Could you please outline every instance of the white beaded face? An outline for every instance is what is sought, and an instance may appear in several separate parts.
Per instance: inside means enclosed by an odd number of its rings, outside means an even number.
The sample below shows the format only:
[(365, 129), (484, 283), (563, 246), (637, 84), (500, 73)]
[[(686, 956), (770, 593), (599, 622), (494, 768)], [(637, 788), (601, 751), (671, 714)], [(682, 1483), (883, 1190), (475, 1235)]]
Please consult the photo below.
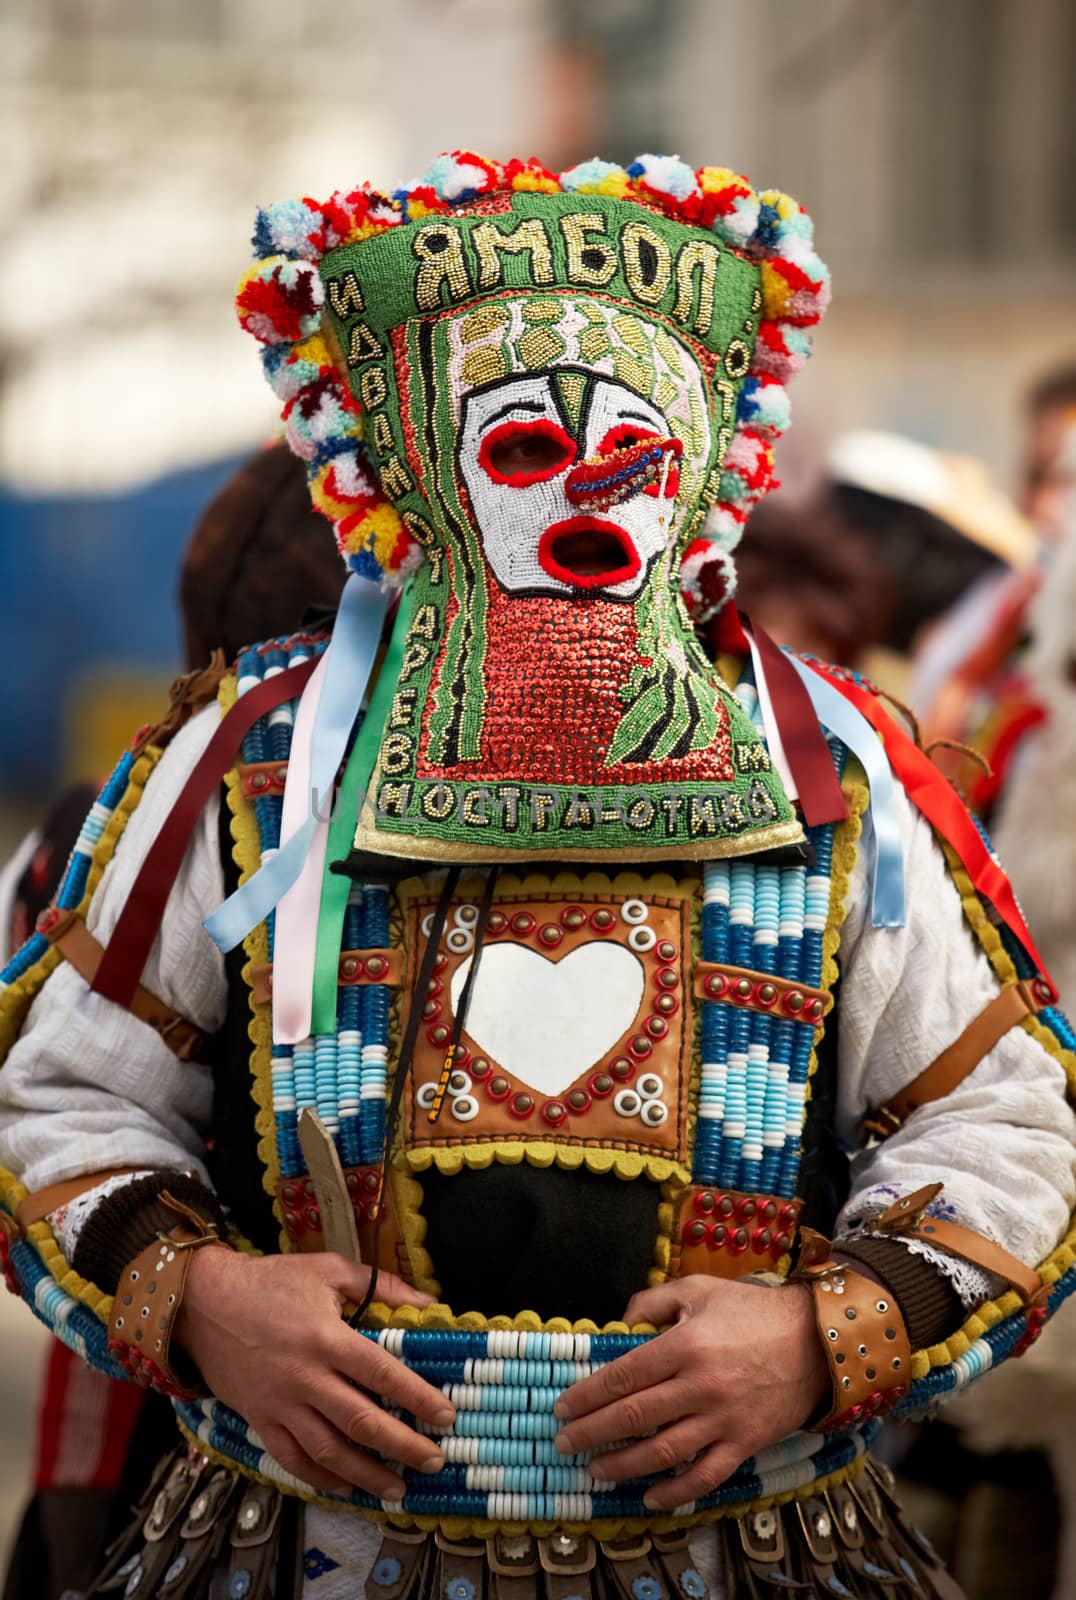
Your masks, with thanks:
[(673, 534), (672, 506), (676, 483), (675, 469), (667, 474), (663, 495), (656, 484), (597, 516), (571, 503), (566, 483), (575, 465), (650, 438), (668, 438), (672, 428), (661, 410), (624, 385), (601, 377), (588, 384), (582, 414), (575, 420), (562, 408), (552, 372), (509, 379), (466, 396), (459, 445), (459, 464), (485, 554), (495, 577), (508, 592), (559, 595), (586, 592), (625, 601), (637, 597), (655, 560), (667, 546)]

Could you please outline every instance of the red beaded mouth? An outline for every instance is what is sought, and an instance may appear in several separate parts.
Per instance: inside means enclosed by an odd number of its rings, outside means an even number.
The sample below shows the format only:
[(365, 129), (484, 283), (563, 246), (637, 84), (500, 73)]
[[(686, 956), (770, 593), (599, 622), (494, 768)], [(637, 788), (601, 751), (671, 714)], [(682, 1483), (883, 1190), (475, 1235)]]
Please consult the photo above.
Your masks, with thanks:
[(617, 524), (591, 516), (577, 516), (549, 525), (541, 536), (537, 552), (540, 565), (548, 575), (573, 587), (588, 589), (611, 586), (635, 577), (641, 569), (639, 553), (627, 532)]

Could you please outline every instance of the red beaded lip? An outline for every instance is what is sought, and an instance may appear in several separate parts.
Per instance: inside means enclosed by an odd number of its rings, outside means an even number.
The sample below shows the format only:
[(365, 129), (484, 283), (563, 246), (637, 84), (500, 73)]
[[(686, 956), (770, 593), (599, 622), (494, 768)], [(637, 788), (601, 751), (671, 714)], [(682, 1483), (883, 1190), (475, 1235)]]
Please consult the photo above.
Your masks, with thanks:
[(539, 564), (549, 576), (575, 588), (590, 589), (609, 587), (635, 577), (641, 569), (640, 556), (629, 534), (617, 524), (600, 518), (584, 515), (569, 518), (549, 525), (542, 534), (537, 553)]

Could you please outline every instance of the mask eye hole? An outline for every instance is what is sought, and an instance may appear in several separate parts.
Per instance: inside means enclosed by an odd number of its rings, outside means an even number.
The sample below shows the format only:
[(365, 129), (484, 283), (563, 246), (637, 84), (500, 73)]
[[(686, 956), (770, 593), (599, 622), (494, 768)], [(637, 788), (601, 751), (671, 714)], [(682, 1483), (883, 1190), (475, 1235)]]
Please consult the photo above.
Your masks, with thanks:
[(531, 420), (507, 421), (489, 430), (483, 437), (479, 451), (479, 464), (493, 481), (516, 487), (523, 487), (558, 476), (576, 460), (577, 445), (560, 425), (548, 417)]
[(660, 437), (656, 429), (634, 422), (625, 421), (616, 424), (606, 433), (598, 445), (597, 454), (603, 456), (620, 449), (628, 448), (642, 442), (643, 439)]

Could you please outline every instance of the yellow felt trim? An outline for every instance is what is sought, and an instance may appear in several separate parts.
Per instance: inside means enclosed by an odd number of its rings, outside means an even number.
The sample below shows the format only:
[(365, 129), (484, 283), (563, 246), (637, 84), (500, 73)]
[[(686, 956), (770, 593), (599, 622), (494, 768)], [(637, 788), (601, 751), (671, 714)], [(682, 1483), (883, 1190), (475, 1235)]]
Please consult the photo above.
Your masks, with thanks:
[(561, 1521), (496, 1522), (488, 1519), (420, 1516), (355, 1507), (346, 1501), (311, 1490), (285, 1489), (281, 1482), (235, 1461), (205, 1441), (177, 1415), (180, 1431), (198, 1450), (215, 1464), (233, 1469), (241, 1476), (330, 1511), (348, 1513), (374, 1523), (427, 1532), (440, 1531), (447, 1539), (488, 1538), (499, 1532), (511, 1536), (526, 1534), (540, 1538), (558, 1531), (605, 1540), (632, 1534), (675, 1532), (679, 1529), (710, 1525), (729, 1517), (737, 1518), (756, 1511), (809, 1498), (857, 1478), (868, 1466), (866, 1452), (832, 1472), (807, 1484), (754, 1500), (693, 1512), (689, 1516), (655, 1515), (646, 1518), (598, 1519), (589, 1522)]
[[(948, 1365), (965, 1354), (973, 1343), (1007, 1317), (1021, 1311), (1023, 1303), (1015, 1292), (1009, 1291), (997, 1299), (983, 1304), (971, 1315), (958, 1332), (945, 1341), (912, 1354), (912, 1379), (924, 1377), (934, 1368)], [(945, 856), (950, 875), (960, 896), (965, 919), (1002, 985), (1017, 979), (1016, 969), (996, 927), (991, 923), (966, 869), (948, 842), (936, 835)], [(1020, 1024), (1066, 1071), (1069, 1100), (1076, 1103), (1076, 1054), (1062, 1046), (1053, 1033), (1034, 1016), (1026, 1016)], [(1052, 1285), (1076, 1263), (1076, 1217), (1074, 1213), (1066, 1235), (1037, 1268), (1045, 1284)]]
[(435, 1276), (432, 1259), (425, 1247), (427, 1225), (422, 1209), (424, 1194), (420, 1183), (412, 1176), (402, 1152), (398, 1152), (393, 1159), (389, 1175), (395, 1217), (403, 1238), (410, 1269), (410, 1279), (418, 1290), (435, 1296), (440, 1294), (440, 1285)]
[[(637, 871), (622, 871), (613, 876), (595, 870), (582, 874), (563, 872), (554, 874), (530, 873), (524, 877), (506, 871), (499, 873), (493, 903), (512, 898), (528, 898), (564, 894), (572, 896), (589, 894), (635, 896), (647, 894), (682, 900), (697, 900), (701, 894), (701, 879), (680, 880), (666, 872), (644, 874)], [(409, 907), (415, 900), (429, 900), (435, 892), (426, 878), (414, 877), (402, 881), (395, 890), (402, 905)], [(456, 892), (460, 898), (480, 898), (486, 879), (478, 874), (463, 874)]]
[(576, 1170), (582, 1165), (595, 1174), (612, 1172), (626, 1181), (647, 1177), (660, 1184), (675, 1177), (688, 1182), (690, 1169), (675, 1160), (627, 1150), (561, 1144), (536, 1140), (528, 1143), (491, 1140), (444, 1147), (416, 1147), (406, 1151), (406, 1159), (412, 1170), (425, 1171), (432, 1165), (445, 1175), (455, 1175), (464, 1167), (480, 1170), (495, 1164), (516, 1166), (522, 1162), (538, 1168), (547, 1168), (554, 1165), (566, 1170)]
[[(274, 1214), (280, 1229), (279, 1240), (282, 1253), (289, 1253), (294, 1247), (285, 1230), (279, 1198), (280, 1169), (275, 1136), (272, 1097), (272, 1040), (271, 1007), (255, 1004), (251, 975), (254, 968), (267, 966), (269, 961), (267, 926), (262, 921), (242, 941), (246, 959), (242, 971), (250, 1013), (247, 1029), (250, 1045), (251, 1095), (254, 1103), (258, 1158), (261, 1164), (263, 1189), (272, 1197)], [(226, 802), (230, 813), (229, 827), (234, 862), (238, 868), (240, 886), (257, 871), (261, 863), (261, 842), (254, 805), (243, 793), (238, 773), (234, 766), (225, 775)], [(223, 717), (237, 700), (237, 676), (231, 672), (221, 682), (217, 697)]]

